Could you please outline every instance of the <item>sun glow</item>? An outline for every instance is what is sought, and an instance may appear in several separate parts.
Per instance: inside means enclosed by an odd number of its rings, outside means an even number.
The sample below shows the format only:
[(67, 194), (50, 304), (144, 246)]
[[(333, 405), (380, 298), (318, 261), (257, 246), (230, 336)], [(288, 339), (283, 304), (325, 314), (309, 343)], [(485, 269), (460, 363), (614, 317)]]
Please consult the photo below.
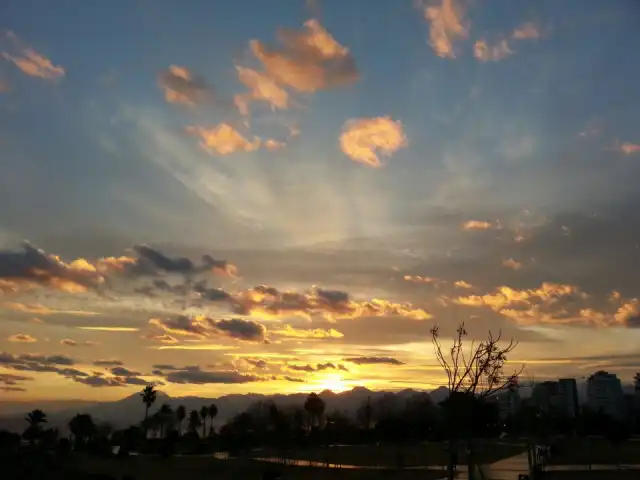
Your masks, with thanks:
[(315, 383), (314, 387), (321, 391), (324, 390), (330, 390), (334, 392), (341, 392), (347, 390), (351, 388), (348, 384), (344, 382), (341, 376), (333, 374), (334, 375), (328, 375), (320, 379)]

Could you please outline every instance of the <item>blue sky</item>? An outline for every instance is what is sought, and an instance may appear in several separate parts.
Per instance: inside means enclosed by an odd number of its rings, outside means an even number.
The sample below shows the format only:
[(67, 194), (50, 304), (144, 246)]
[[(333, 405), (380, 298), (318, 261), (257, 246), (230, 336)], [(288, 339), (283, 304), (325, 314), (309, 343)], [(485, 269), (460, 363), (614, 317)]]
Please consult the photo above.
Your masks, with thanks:
[[(391, 345), (417, 362), (416, 351), (397, 346), (420, 344), (433, 321), (452, 324), (459, 318), (477, 318), (477, 333), (498, 325), (531, 343), (523, 348), (523, 358), (576, 350), (575, 357), (609, 354), (619, 342), (637, 340), (638, 282), (629, 266), (638, 258), (637, 179), (640, 173), (639, 66), (629, 55), (640, 42), (640, 12), (637, 2), (464, 0), (316, 2), (154, 2), (143, 0), (84, 4), (69, 2), (7, 1), (0, 8), (0, 149), (0, 280), (5, 279), (3, 337), (7, 353), (57, 353), (79, 325), (70, 314), (56, 313), (53, 324), (29, 322), (35, 309), (15, 307), (52, 303), (63, 311), (90, 310), (100, 314), (84, 318), (108, 326), (117, 318), (141, 332), (129, 340), (150, 349), (147, 322), (162, 313), (165, 323), (151, 325), (177, 336), (176, 346), (223, 337), (235, 350), (237, 338), (215, 327), (183, 339), (167, 318), (233, 318), (266, 325), (266, 331), (280, 331), (266, 349), (289, 353), (291, 338), (327, 349), (314, 330), (339, 331), (344, 355), (380, 347), (379, 339), (363, 334), (374, 326), (402, 328), (406, 310), (366, 311), (346, 325), (299, 313), (276, 315), (281, 324), (306, 331), (294, 337), (259, 308), (239, 313), (238, 304), (259, 284), (303, 292), (319, 302), (314, 286), (348, 292), (351, 303), (379, 298), (430, 314), (407, 325), (407, 334)], [(208, 285), (230, 292), (231, 313), (217, 305), (202, 306), (204, 293), (152, 286), (146, 272), (192, 283), (195, 270), (167, 271), (131, 247), (147, 243), (170, 258), (189, 257), (195, 263), (204, 254), (229, 261), (239, 272), (206, 271)], [(17, 271), (2, 266), (26, 239), (50, 262), (58, 254), (64, 266), (49, 265), (54, 277), (33, 276), (33, 266)], [(81, 282), (84, 290), (71, 292), (53, 277), (77, 283), (72, 261), (81, 258), (98, 269), (109, 294)], [(61, 381), (73, 386), (76, 397), (96, 391), (77, 377), (49, 372), (35, 379), (54, 397)], [(606, 331), (601, 349), (575, 346), (575, 331), (587, 336)], [(171, 362), (208, 365), (195, 351), (173, 349)], [(107, 333), (95, 331), (105, 356), (125, 355)], [(109, 270), (100, 259), (122, 256), (133, 259), (136, 269)], [(372, 378), (366, 369), (340, 381), (383, 386), (388, 379)], [(217, 362), (215, 369), (249, 375), (250, 364)], [(151, 367), (134, 355), (126, 360), (140, 372)], [(303, 388), (322, 384), (324, 376), (314, 373)], [(515, 300), (502, 287), (525, 293), (527, 300)], [(286, 388), (277, 380), (260, 382), (261, 388)], [(282, 362), (268, 372), (278, 377), (288, 366)], [(36, 342), (14, 340), (21, 334), (32, 336)], [(25, 265), (36, 258), (24, 250)], [(419, 373), (397, 373), (408, 380)], [(215, 382), (197, 388), (222, 388)]]

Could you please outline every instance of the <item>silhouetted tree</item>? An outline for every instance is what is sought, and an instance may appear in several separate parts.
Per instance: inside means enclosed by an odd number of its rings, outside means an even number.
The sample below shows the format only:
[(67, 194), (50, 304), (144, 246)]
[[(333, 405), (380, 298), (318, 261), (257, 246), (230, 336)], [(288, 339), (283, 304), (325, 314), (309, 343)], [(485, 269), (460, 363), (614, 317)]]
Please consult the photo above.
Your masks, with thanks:
[(147, 439), (148, 417), (148, 413), (149, 409), (157, 399), (157, 393), (153, 385), (148, 385), (141, 391), (140, 395), (145, 406), (144, 429), (144, 438)]
[(41, 409), (36, 409), (26, 414), (25, 419), (29, 425), (23, 434), (23, 437), (28, 440), (32, 446), (35, 442), (35, 441), (39, 439), (42, 433), (41, 424), (47, 423), (46, 415)]
[(206, 420), (209, 415), (209, 410), (207, 406), (203, 406), (200, 411), (200, 415), (202, 419), (202, 437), (205, 438), (206, 436)]
[(170, 405), (166, 404), (161, 405), (159, 410), (160, 432), (160, 437), (164, 437), (165, 431), (169, 429), (172, 423), (173, 417), (173, 411)]
[(200, 415), (197, 410), (192, 410), (189, 415), (188, 420), (188, 429), (189, 431), (197, 434), (197, 429), (201, 426), (201, 422)]
[(179, 435), (182, 435), (182, 426), (183, 422), (186, 417), (186, 409), (184, 405), (179, 405), (176, 411), (176, 416), (178, 423), (178, 429)]
[(310, 393), (305, 401), (304, 408), (308, 413), (311, 420), (311, 427), (314, 428), (314, 427), (319, 428), (321, 423), (321, 419), (325, 409), (325, 402), (315, 393)]
[(210, 420), (210, 427), (209, 432), (210, 436), (213, 435), (213, 421), (215, 417), (216, 417), (218, 413), (218, 409), (216, 405), (212, 403), (209, 407), (209, 412), (208, 412)]
[[(504, 372), (504, 367), (508, 354), (516, 348), (517, 344), (513, 339), (507, 345), (501, 345), (501, 332), (495, 338), (490, 331), (487, 338), (477, 344), (471, 342), (470, 347), (466, 349), (467, 332), (463, 321), (456, 331), (451, 348), (445, 353), (441, 344), (438, 326), (434, 326), (431, 330), (432, 341), (436, 358), (446, 374), (449, 397), (444, 405), (448, 422), (456, 422), (459, 429), (465, 419), (469, 420), (468, 415), (477, 408), (475, 401), (477, 397), (487, 397), (503, 390), (516, 383), (524, 367), (507, 376)], [(468, 479), (475, 480), (475, 463), (473, 455), (473, 432), (469, 430), (470, 420), (466, 427)], [(453, 436), (454, 432), (450, 430), (450, 456), (448, 474), (450, 480), (454, 478), (453, 465), (454, 453)]]
[(96, 426), (91, 416), (87, 414), (76, 414), (69, 422), (68, 426), (71, 433), (73, 434), (75, 443), (76, 449), (85, 447), (88, 440), (97, 433)]

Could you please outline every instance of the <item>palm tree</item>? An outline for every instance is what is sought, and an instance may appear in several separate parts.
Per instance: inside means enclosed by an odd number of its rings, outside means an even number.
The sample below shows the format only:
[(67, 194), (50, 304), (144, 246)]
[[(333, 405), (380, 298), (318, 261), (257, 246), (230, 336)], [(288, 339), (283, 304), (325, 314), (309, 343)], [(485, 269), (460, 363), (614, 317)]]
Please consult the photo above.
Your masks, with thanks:
[(182, 435), (182, 424), (184, 420), (186, 417), (186, 409), (184, 405), (179, 405), (176, 411), (176, 417), (178, 421), (178, 425), (179, 435)]
[(164, 437), (165, 427), (168, 429), (170, 425), (171, 420), (173, 416), (173, 411), (170, 405), (166, 404), (166, 403), (161, 406), (159, 410), (160, 424), (160, 437)]
[(38, 426), (43, 423), (47, 423), (46, 415), (43, 411), (39, 409), (35, 409), (26, 415), (25, 420), (28, 422), (29, 426)]
[(197, 433), (197, 429), (201, 426), (201, 421), (200, 416), (197, 410), (192, 410), (189, 415), (188, 422), (188, 427), (189, 431)]
[(41, 429), (40, 425), (47, 422), (46, 415), (43, 411), (39, 409), (35, 409), (27, 414), (24, 419), (28, 422), (28, 426), (23, 435), (24, 437), (28, 439), (32, 446), (41, 433)]
[(147, 385), (140, 394), (142, 400), (145, 405), (144, 430), (144, 438), (147, 439), (148, 415), (148, 411), (152, 404), (156, 401), (157, 393), (153, 385)]
[(209, 410), (207, 406), (203, 406), (200, 411), (200, 415), (202, 419), (202, 421), (203, 435), (202, 433), (203, 439), (206, 435), (206, 420), (209, 414)]
[(216, 405), (212, 403), (209, 407), (210, 427), (210, 431), (209, 429), (210, 437), (213, 433), (213, 421), (215, 417), (216, 417), (218, 413), (218, 409)]
[(311, 420), (311, 424), (312, 428), (315, 426), (319, 427), (321, 422), (321, 418), (324, 412), (325, 408), (325, 402), (315, 393), (310, 393), (306, 400), (304, 405), (304, 409), (308, 412)]

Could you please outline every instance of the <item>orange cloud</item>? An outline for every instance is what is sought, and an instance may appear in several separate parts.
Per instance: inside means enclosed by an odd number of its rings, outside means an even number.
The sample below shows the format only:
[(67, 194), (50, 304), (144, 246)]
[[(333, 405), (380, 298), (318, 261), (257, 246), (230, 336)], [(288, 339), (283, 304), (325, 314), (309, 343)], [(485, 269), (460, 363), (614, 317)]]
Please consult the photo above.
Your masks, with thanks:
[(282, 291), (273, 287), (259, 286), (236, 294), (232, 298), (233, 308), (236, 313), (263, 318), (279, 318), (297, 316), (309, 319), (319, 316), (331, 321), (343, 319), (372, 316), (401, 316), (419, 320), (430, 319), (431, 315), (421, 308), (417, 308), (409, 303), (395, 303), (380, 299), (373, 299), (369, 301), (353, 301), (346, 292), (320, 289), (316, 288), (306, 292)]
[(15, 334), (8, 337), (8, 341), (10, 342), (21, 343), (33, 343), (37, 342), (37, 339), (27, 334)]
[(519, 290), (506, 286), (501, 286), (493, 293), (480, 296), (476, 295), (465, 297), (460, 297), (455, 301), (461, 305), (476, 306), (485, 306), (490, 308), (495, 311), (500, 312), (507, 307), (519, 306), (520, 307), (529, 307), (532, 301), (540, 301), (547, 305), (554, 303), (560, 299), (574, 297), (584, 299), (588, 298), (588, 295), (575, 286), (564, 284), (559, 284), (548, 282), (544, 282), (539, 288)]
[(445, 283), (443, 281), (434, 277), (426, 277), (415, 275), (406, 275), (402, 278), (406, 281), (414, 283), (419, 283), (432, 284), (436, 285), (441, 283)]
[(275, 82), (303, 93), (313, 93), (319, 90), (351, 84), (358, 80), (358, 74), (355, 62), (348, 49), (337, 42), (316, 19), (312, 19), (305, 22), (303, 31), (284, 30), (280, 31), (278, 37), (284, 48), (279, 50), (266, 47), (262, 42), (256, 40), (250, 41), (250, 47), (253, 54), (264, 65), (267, 75)]
[(513, 269), (514, 270), (518, 270), (522, 267), (522, 263), (519, 262), (511, 258), (508, 259), (504, 260), (503, 259), (502, 265), (507, 268)]
[(493, 45), (489, 45), (485, 40), (479, 40), (474, 43), (474, 55), (476, 59), (482, 62), (495, 61), (501, 60), (515, 53), (510, 48), (507, 40), (504, 39)]
[(221, 155), (226, 155), (238, 152), (250, 152), (256, 150), (260, 145), (260, 139), (256, 137), (251, 141), (248, 140), (230, 125), (226, 123), (222, 123), (217, 126), (209, 128), (194, 126), (190, 126), (186, 128), (187, 132), (200, 138), (200, 146), (210, 153), (216, 152)]
[(535, 24), (532, 22), (527, 22), (515, 28), (511, 36), (514, 40), (532, 40), (539, 39), (541, 35)]
[(473, 288), (473, 285), (463, 280), (459, 280), (454, 283), (455, 288), (469, 289)]
[(84, 330), (96, 331), (119, 332), (136, 332), (141, 329), (133, 327), (107, 326), (80, 326), (79, 329)]
[(17, 280), (12, 280), (4, 279), (0, 278), (0, 292), (4, 294), (5, 293), (15, 293), (20, 290), (21, 282)]
[(262, 325), (251, 320), (247, 320), (235, 318), (231, 319), (213, 319), (200, 314), (192, 317), (180, 316), (174, 319), (168, 320), (153, 318), (149, 320), (149, 324), (154, 326), (162, 330), (166, 333), (172, 335), (194, 337), (200, 339), (215, 337), (223, 337), (252, 342), (264, 342), (266, 337), (266, 328)]
[(340, 338), (344, 337), (344, 334), (334, 329), (330, 329), (326, 330), (322, 329), (298, 329), (291, 326), (292, 325), (285, 324), (282, 329), (274, 330), (270, 330), (270, 333), (278, 336), (294, 338)]
[(50, 288), (72, 293), (86, 292), (91, 288), (95, 288), (104, 283), (104, 277), (87, 261), (83, 259), (77, 259), (70, 263), (66, 263), (56, 255), (48, 254), (41, 250), (36, 248), (25, 242), (19, 251), (0, 251), (0, 263), (8, 262), (10, 268), (5, 271), (0, 272), (0, 287), (3, 292), (15, 292), (19, 290), (26, 290), (44, 286)]
[(45, 56), (39, 53), (30, 47), (24, 46), (19, 38), (12, 32), (8, 32), (6, 36), (16, 48), (18, 52), (15, 56), (5, 52), (2, 54), (5, 59), (13, 63), (24, 73), (28, 75), (44, 79), (52, 80), (65, 76), (65, 70), (60, 66), (55, 65)]
[(465, 230), (481, 230), (498, 229), (500, 228), (499, 223), (492, 224), (492, 223), (485, 221), (471, 220), (466, 222), (461, 226)]
[(640, 153), (640, 145), (627, 142), (623, 143), (619, 146), (619, 151), (624, 154), (626, 155), (630, 155)]
[(194, 76), (187, 68), (175, 65), (171, 65), (168, 69), (161, 72), (158, 76), (158, 85), (163, 91), (165, 96), (165, 100), (169, 103), (179, 104), (191, 106), (205, 102), (213, 97), (213, 92), (206, 86), (202, 80)]
[(30, 304), (30, 305), (14, 302), (6, 303), (1, 306), (16, 311), (38, 315), (52, 315), (59, 314), (81, 316), (96, 316), (101, 314), (97, 312), (76, 310), (58, 310), (47, 307), (40, 304)]
[(241, 114), (246, 116), (249, 115), (249, 103), (252, 101), (262, 101), (267, 103), (274, 109), (286, 109), (289, 104), (289, 94), (272, 78), (268, 74), (248, 68), (237, 66), (238, 76), (239, 80), (249, 89), (248, 93), (241, 94), (234, 96), (234, 102)]
[(446, 58), (455, 58), (454, 42), (468, 38), (469, 28), (468, 24), (464, 19), (464, 11), (457, 0), (440, 0), (437, 4), (434, 2), (424, 2), (424, 17), (430, 26), (429, 43), (438, 57)]
[(278, 141), (274, 139), (266, 139), (264, 143), (265, 148), (266, 148), (271, 151), (277, 151), (282, 149), (286, 147), (286, 143), (281, 141)]
[(178, 343), (178, 339), (170, 335), (166, 334), (147, 334), (140, 337), (147, 340), (152, 340), (157, 341), (161, 343), (168, 344), (174, 344)]
[(512, 49), (509, 40), (519, 41), (528, 40), (534, 40), (540, 38), (540, 34), (537, 28), (533, 22), (527, 22), (518, 27), (514, 30), (509, 38), (504, 38), (498, 41), (493, 44), (489, 44), (486, 40), (482, 39), (477, 40), (474, 45), (474, 55), (476, 59), (482, 62), (499, 61), (510, 56), (515, 53)]
[(355, 119), (347, 121), (343, 126), (340, 138), (340, 145), (343, 152), (353, 160), (374, 167), (380, 167), (381, 163), (378, 157), (378, 153), (389, 157), (399, 149), (408, 145), (401, 121), (393, 121), (389, 116), (381, 117)]
[(71, 347), (78, 347), (95, 346), (100, 344), (100, 342), (93, 341), (89, 340), (83, 341), (76, 341), (72, 339), (68, 338), (67, 338), (60, 340), (60, 344), (63, 345)]

